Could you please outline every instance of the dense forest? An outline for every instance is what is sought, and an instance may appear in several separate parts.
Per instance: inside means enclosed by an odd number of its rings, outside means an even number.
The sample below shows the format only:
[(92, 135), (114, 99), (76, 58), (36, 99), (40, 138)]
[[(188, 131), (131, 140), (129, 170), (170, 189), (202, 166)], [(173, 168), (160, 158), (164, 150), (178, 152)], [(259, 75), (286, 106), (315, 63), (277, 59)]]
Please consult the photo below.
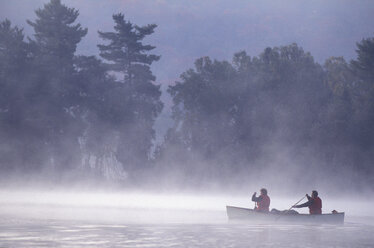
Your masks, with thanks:
[(26, 21), (34, 30), (33, 37), (25, 37), (23, 29), (13, 25), (8, 19), (0, 22), (0, 169), (2, 177), (13, 175), (48, 175), (52, 178), (77, 179), (91, 177), (96, 179), (135, 182), (174, 176), (176, 182), (195, 185), (218, 181), (229, 183), (250, 178), (262, 179), (272, 172), (271, 179), (279, 182), (293, 180), (295, 175), (310, 175), (301, 179), (305, 182), (315, 183), (316, 178), (355, 187), (374, 187), (374, 38), (365, 38), (357, 43), (355, 60), (347, 61), (342, 57), (331, 57), (322, 64), (317, 63), (312, 55), (296, 44), (265, 49), (259, 56), (249, 56), (244, 50), (234, 54), (232, 61), (218, 61), (205, 56), (196, 60), (194, 68), (186, 70), (167, 90), (173, 101), (172, 111), (173, 127), (168, 130), (162, 143), (155, 145), (154, 123), (163, 109), (160, 86), (151, 70), (151, 65), (161, 57), (152, 53), (154, 46), (144, 43), (144, 39), (156, 31), (156, 24), (139, 26), (125, 19), (124, 14), (113, 14), (113, 30), (97, 32), (102, 41), (98, 46), (100, 57), (76, 55), (77, 46), (88, 31), (77, 22), (79, 11), (66, 6), (59, 0), (52, 0), (36, 11), (37, 19)]

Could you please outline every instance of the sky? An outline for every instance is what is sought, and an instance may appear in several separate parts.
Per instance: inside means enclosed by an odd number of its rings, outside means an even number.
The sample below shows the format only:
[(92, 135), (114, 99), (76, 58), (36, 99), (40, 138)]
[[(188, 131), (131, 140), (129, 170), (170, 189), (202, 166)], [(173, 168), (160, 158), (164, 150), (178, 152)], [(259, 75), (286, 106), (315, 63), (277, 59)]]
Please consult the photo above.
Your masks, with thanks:
[[(79, 45), (77, 53), (87, 55), (98, 54), (97, 44), (103, 43), (98, 36), (97, 31), (112, 31), (114, 23), (111, 16), (116, 13), (124, 13), (126, 19), (140, 26), (153, 23), (158, 25), (154, 34), (147, 38), (144, 42), (156, 46), (154, 54), (161, 55), (161, 59), (151, 67), (157, 78), (156, 83), (162, 85), (163, 94), (162, 99), (165, 103), (165, 109), (157, 123), (163, 134), (170, 122), (170, 112), (171, 100), (165, 92), (168, 85), (174, 84), (179, 77), (181, 73), (192, 67), (195, 60), (203, 56), (209, 56), (214, 59), (223, 60), (231, 60), (234, 53), (244, 50), (251, 56), (257, 56), (267, 47), (279, 46), (296, 43), (312, 54), (317, 62), (322, 63), (331, 56), (343, 56), (347, 61), (355, 57), (355, 44), (362, 39), (374, 36), (374, 1), (369, 0), (219, 0), (82, 0), (61, 0), (65, 5), (78, 9), (80, 13), (77, 21), (88, 28), (88, 33)], [(0, 0), (0, 20), (7, 18), (14, 24), (24, 28), (26, 34), (32, 37), (32, 31), (26, 20), (35, 20), (34, 10), (41, 7), (50, 0)]]
[[(213, 58), (230, 60), (235, 52), (246, 50), (249, 55), (256, 56), (268, 46), (275, 46), (286, 45), (295, 42), (311, 53), (319, 63), (331, 56), (344, 56), (347, 60), (355, 57), (355, 43), (365, 37), (374, 36), (374, 1), (368, 0), (305, 0), (235, 0), (231, 1), (221, 0), (75, 0), (62, 0), (63, 3), (80, 11), (78, 22), (90, 30), (79, 46), (78, 53), (85, 54), (98, 54), (96, 45), (103, 42), (98, 38), (97, 30), (110, 31), (113, 27), (112, 14), (121, 12), (125, 14), (125, 18), (138, 25), (143, 25), (154, 23), (158, 25), (153, 35), (145, 41), (157, 47), (154, 52), (162, 56), (161, 60), (152, 67), (160, 84), (172, 84), (182, 72), (193, 66), (193, 62), (198, 58), (204, 56), (209, 56)], [(26, 34), (32, 35), (31, 27), (26, 23), (26, 19), (35, 20), (34, 10), (43, 6), (49, 0), (0, 0), (0, 20), (9, 19), (15, 24), (24, 27)]]

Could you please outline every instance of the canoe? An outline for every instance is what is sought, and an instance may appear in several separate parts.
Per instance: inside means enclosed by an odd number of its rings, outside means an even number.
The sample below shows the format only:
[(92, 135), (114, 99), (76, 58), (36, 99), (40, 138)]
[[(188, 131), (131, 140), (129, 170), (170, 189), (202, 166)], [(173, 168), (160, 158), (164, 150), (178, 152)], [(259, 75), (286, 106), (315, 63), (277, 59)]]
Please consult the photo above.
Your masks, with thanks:
[(302, 214), (295, 214), (273, 213), (263, 213), (255, 211), (252, 209), (230, 206), (226, 206), (227, 214), (230, 221), (247, 221), (266, 224), (285, 223), (322, 224), (344, 224), (344, 212), (339, 213), (323, 214), (318, 215)]

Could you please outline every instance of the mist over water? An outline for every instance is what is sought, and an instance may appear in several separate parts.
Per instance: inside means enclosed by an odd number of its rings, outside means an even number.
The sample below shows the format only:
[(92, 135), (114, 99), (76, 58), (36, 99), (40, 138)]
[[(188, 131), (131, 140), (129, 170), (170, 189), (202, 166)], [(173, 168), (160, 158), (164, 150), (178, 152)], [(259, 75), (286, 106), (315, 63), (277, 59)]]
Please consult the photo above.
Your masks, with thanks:
[[(168, 1), (124, 1), (19, 0), (0, 2), (0, 247), (322, 247), (373, 247), (374, 241), (374, 40), (372, 29), (374, 4), (369, 1), (232, 1)], [(270, 224), (252, 221), (229, 221), (226, 205), (253, 209), (252, 193), (266, 187), (271, 200), (270, 209), (287, 210), (297, 202), (305, 202), (305, 194), (317, 189), (322, 200), (322, 213), (345, 212), (345, 221), (343, 225), (291, 224), (275, 220)], [(300, 214), (308, 214), (308, 208), (296, 209)]]
[[(26, 217), (31, 216), (49, 219), (55, 218), (84, 220), (87, 216), (94, 217), (89, 215), (89, 211), (83, 214), (74, 214), (74, 210), (78, 213), (82, 210), (102, 211), (102, 215), (95, 216), (102, 221), (108, 218), (112, 221), (116, 218), (121, 222), (143, 222), (147, 223), (160, 222), (168, 223), (177, 221), (183, 222), (226, 222), (226, 205), (238, 206), (248, 208), (253, 208), (254, 204), (250, 199), (251, 194), (221, 194), (205, 192), (195, 192), (191, 193), (181, 192), (177, 193), (163, 192), (163, 193), (132, 191), (84, 191), (74, 190), (70, 191), (62, 190), (9, 189), (0, 191), (2, 213), (8, 212), (12, 214)], [(323, 200), (323, 213), (330, 213), (333, 209), (342, 212), (346, 212), (347, 217), (367, 217), (374, 216), (371, 209), (374, 201), (360, 197), (349, 196), (336, 198), (320, 195)], [(276, 208), (281, 210), (290, 208), (296, 201), (301, 200), (290, 197), (285, 197), (273, 196), (269, 193), (271, 197), (271, 208)], [(143, 211), (144, 216), (129, 214), (129, 210), (132, 213)], [(168, 213), (169, 215), (154, 216), (152, 212), (161, 213)], [(222, 212), (225, 214), (219, 218), (210, 218)], [(301, 213), (307, 213), (307, 208), (303, 209), (296, 209)], [(195, 214), (200, 214), (199, 218), (192, 218)], [(183, 215), (184, 210), (191, 214)], [(66, 209), (70, 209), (68, 213), (63, 214)], [(173, 220), (173, 217), (179, 217), (179, 219)], [(108, 216), (104, 213), (111, 213)], [(43, 213), (39, 217), (38, 213)], [(41, 207), (43, 211), (38, 210)], [(180, 217), (177, 213), (181, 213)], [(114, 218), (110, 218), (111, 214)]]
[[(350, 199), (342, 199), (338, 201), (323, 197), (323, 211), (327, 212), (339, 206), (343, 206), (346, 213), (346, 220), (344, 225), (337, 226), (331, 225), (305, 225), (276, 223), (272, 225), (243, 222), (228, 222), (225, 210), (225, 205), (233, 205), (251, 208), (252, 204), (248, 196), (216, 195), (205, 193), (185, 194), (133, 192), (78, 191), (18, 189), (0, 191), (0, 241), (3, 246), (32, 247), (183, 247), (248, 247), (261, 245), (267, 247), (371, 247), (373, 239), (371, 234), (374, 230), (374, 217), (371, 211), (373, 202), (363, 200), (354, 202)], [(273, 197), (271, 207), (285, 209), (294, 203), (296, 199), (288, 199)]]

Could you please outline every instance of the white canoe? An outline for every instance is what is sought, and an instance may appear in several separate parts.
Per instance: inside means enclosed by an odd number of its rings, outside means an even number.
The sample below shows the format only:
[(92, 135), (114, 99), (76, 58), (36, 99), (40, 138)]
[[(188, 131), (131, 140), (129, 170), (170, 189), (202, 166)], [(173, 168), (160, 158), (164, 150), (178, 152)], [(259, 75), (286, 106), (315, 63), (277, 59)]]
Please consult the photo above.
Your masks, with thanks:
[(295, 214), (273, 213), (263, 213), (255, 211), (252, 209), (230, 206), (226, 206), (227, 213), (229, 220), (244, 221), (249, 221), (259, 223), (271, 224), (278, 223), (292, 223), (315, 224), (344, 224), (344, 212), (340, 213), (324, 214), (317, 215), (303, 214)]

